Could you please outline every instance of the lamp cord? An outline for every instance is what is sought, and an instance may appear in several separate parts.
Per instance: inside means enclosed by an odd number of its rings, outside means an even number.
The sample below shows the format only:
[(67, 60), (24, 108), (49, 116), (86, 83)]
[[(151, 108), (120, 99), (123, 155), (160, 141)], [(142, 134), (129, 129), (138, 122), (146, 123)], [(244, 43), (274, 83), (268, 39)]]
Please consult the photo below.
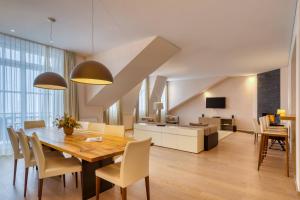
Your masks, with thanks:
[(92, 0), (92, 9), (91, 24), (92, 26), (91, 31), (92, 29), (91, 33), (91, 37), (92, 49), (92, 56), (94, 53), (94, 0)]

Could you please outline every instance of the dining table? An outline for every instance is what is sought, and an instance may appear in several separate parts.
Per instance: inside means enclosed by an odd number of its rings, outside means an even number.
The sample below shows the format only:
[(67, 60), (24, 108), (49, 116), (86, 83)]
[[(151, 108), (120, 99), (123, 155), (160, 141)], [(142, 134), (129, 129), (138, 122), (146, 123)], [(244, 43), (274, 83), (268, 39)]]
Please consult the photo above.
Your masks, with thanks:
[[(81, 160), (82, 168), (81, 176), (82, 194), (82, 199), (85, 200), (95, 196), (96, 187), (95, 180), (96, 179), (95, 172), (96, 169), (100, 168), (113, 163), (113, 157), (119, 155), (123, 154), (127, 143), (133, 140), (132, 138), (116, 136), (103, 133), (95, 131), (77, 130), (76, 129), (72, 135), (65, 135), (62, 129), (54, 128), (56, 127), (48, 127), (44, 128), (25, 129), (26, 136), (30, 136), (34, 133), (37, 134), (42, 144), (43, 145), (51, 148), (51, 149), (66, 153)], [(113, 184), (105, 180), (101, 180), (100, 192), (103, 192), (113, 187)], [(95, 138), (100, 136), (101, 140), (99, 141), (88, 141)]]

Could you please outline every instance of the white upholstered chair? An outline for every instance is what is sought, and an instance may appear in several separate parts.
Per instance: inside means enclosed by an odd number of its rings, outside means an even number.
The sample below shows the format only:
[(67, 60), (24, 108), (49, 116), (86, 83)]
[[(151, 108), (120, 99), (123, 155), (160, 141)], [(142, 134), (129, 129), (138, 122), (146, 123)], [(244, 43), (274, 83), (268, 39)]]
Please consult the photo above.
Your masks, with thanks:
[(79, 123), (81, 127), (76, 130), (81, 130), (79, 131), (83, 130), (86, 131), (84, 130), (88, 130), (89, 124), (89, 122), (82, 121), (78, 121), (78, 123)]
[(99, 123), (89, 122), (88, 126), (88, 130), (91, 131), (95, 131), (99, 132), (104, 133), (105, 125), (104, 123)]
[(254, 144), (256, 144), (258, 140), (258, 135), (261, 134), (261, 130), (259, 125), (257, 119), (253, 119), (252, 121), (252, 125), (254, 133)]
[(96, 170), (96, 199), (99, 200), (99, 191), (102, 178), (114, 184), (119, 186), (121, 188), (122, 200), (126, 200), (127, 196), (127, 192), (126, 188), (130, 185), (141, 179), (145, 179), (147, 198), (147, 200), (150, 200), (149, 181), (149, 157), (151, 141), (151, 138), (145, 140), (139, 141), (129, 142), (126, 147), (124, 152), (123, 159), (121, 163), (112, 164)]
[[(26, 197), (27, 188), (27, 184), (29, 167), (33, 167), (36, 166), (36, 162), (32, 151), (29, 145), (29, 141), (28, 137), (25, 134), (23, 129), (20, 129), (18, 133), (19, 141), (23, 156), (24, 156), (25, 175), (24, 190), (24, 197)], [(46, 157), (57, 158), (63, 158), (62, 154), (57, 151), (49, 151), (44, 153)]]
[(45, 126), (45, 121), (43, 120), (34, 120), (32, 121), (24, 121), (24, 128), (27, 129), (40, 128), (44, 128)]
[(122, 125), (105, 125), (104, 131), (104, 135), (105, 134), (113, 135), (123, 137), (125, 136), (125, 127)]
[(38, 172), (39, 177), (38, 190), (38, 199), (40, 200), (42, 196), (43, 179), (56, 176), (63, 175), (67, 173), (76, 173), (76, 187), (77, 185), (77, 173), (82, 171), (81, 170), (81, 164), (79, 160), (73, 157), (69, 158), (57, 158), (45, 157), (41, 144), (38, 137), (34, 132), (30, 138), (30, 142), (31, 142), (34, 155), (37, 165), (39, 169)]
[(17, 168), (17, 164), (19, 159), (23, 159), (23, 155), (19, 147), (19, 140), (18, 136), (12, 127), (8, 127), (7, 130), (11, 144), (13, 150), (14, 164), (14, 170), (13, 181), (13, 185), (15, 185), (16, 175)]

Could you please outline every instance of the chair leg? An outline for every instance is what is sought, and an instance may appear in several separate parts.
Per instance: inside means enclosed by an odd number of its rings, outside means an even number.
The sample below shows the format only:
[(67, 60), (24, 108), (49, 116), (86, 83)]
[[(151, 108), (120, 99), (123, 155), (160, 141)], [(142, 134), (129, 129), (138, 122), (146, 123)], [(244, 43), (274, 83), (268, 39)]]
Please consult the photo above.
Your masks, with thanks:
[(286, 149), (285, 147), (286, 151), (286, 165), (287, 175), (289, 178), (289, 145), (288, 136), (286, 136), (285, 139)]
[(100, 186), (101, 183), (100, 182), (101, 179), (100, 178), (96, 176), (96, 200), (99, 200)]
[(16, 175), (17, 167), (18, 159), (15, 159), (14, 162), (14, 170), (13, 181), (13, 185), (15, 185)]
[(25, 176), (24, 189), (24, 197), (26, 197), (27, 187), (28, 173), (29, 168), (25, 168)]
[(258, 163), (257, 170), (259, 171), (260, 166), (262, 158), (262, 154), (264, 141), (264, 135), (261, 135), (260, 147), (259, 148)]
[(146, 177), (145, 178), (145, 184), (146, 188), (147, 200), (150, 200), (150, 193), (149, 180), (149, 176), (148, 176)]
[(126, 188), (122, 188), (122, 200), (127, 200), (127, 189)]
[(78, 172), (75, 172), (75, 178), (76, 188), (78, 188)]
[(66, 187), (65, 176), (65, 174), (63, 174), (63, 183), (64, 189)]
[(38, 190), (38, 200), (41, 200), (42, 195), (43, 183), (43, 179), (39, 179)]

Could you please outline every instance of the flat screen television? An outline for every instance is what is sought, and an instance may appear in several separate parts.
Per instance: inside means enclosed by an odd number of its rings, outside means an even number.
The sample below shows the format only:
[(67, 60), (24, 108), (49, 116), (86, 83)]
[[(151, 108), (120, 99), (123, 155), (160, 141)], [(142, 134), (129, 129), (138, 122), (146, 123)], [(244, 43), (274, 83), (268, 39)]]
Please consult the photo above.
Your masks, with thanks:
[(206, 108), (225, 108), (226, 106), (226, 98), (224, 97), (207, 97), (206, 100)]

